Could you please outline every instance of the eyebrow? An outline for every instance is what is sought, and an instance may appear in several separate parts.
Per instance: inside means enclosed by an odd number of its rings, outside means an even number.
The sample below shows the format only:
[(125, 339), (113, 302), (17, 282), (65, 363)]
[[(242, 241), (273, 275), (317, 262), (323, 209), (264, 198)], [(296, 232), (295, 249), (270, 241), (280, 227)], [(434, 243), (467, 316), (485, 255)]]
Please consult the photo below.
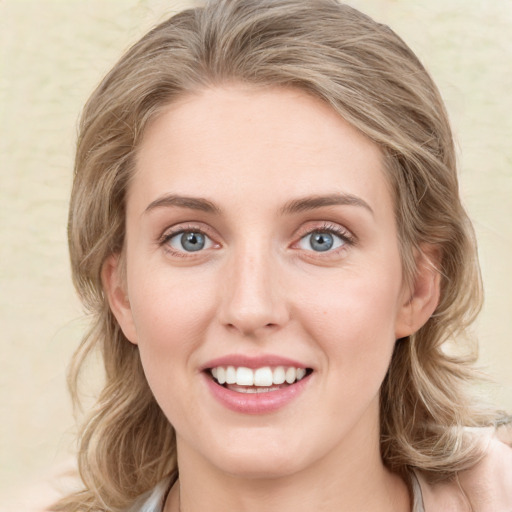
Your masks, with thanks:
[[(310, 196), (296, 199), (290, 201), (283, 206), (279, 212), (283, 215), (287, 215), (330, 206), (356, 206), (366, 208), (373, 216), (374, 212), (367, 202), (355, 195), (342, 193), (343, 194), (337, 194)], [(220, 208), (210, 201), (204, 198), (167, 194), (151, 202), (144, 211), (145, 214), (155, 209), (165, 207), (180, 207), (215, 214), (221, 214)]]
[(145, 214), (155, 209), (165, 207), (180, 207), (210, 213), (220, 214), (220, 210), (216, 205), (207, 199), (194, 197), (176, 195), (174, 194), (167, 194), (151, 202), (144, 211)]
[(342, 194), (319, 195), (317, 196), (310, 196), (293, 200), (285, 204), (281, 211), (282, 214), (293, 214), (324, 207), (335, 206), (354, 206), (361, 207), (369, 211), (374, 216), (374, 212), (368, 203), (359, 197), (351, 194), (340, 193)]

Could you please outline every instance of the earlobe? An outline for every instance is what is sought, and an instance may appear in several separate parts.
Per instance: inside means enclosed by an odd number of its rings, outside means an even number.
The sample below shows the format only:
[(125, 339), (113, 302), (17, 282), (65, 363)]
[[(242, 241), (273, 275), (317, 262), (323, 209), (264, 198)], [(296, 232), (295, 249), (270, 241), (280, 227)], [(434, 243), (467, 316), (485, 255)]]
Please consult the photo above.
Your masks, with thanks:
[(397, 320), (395, 328), (395, 338), (398, 339), (414, 334), (425, 324), (435, 311), (439, 302), (440, 295), (441, 277), (439, 267), (441, 255), (438, 247), (431, 245), (425, 245), (420, 248), (415, 258), (416, 264), (416, 271), (413, 281), (404, 296), (404, 300), (397, 316)]
[(103, 289), (109, 303), (110, 308), (123, 332), (127, 339), (132, 343), (137, 344), (137, 337), (131, 307), (127, 293), (126, 281), (124, 277), (122, 258), (117, 254), (111, 256), (104, 262), (101, 273)]

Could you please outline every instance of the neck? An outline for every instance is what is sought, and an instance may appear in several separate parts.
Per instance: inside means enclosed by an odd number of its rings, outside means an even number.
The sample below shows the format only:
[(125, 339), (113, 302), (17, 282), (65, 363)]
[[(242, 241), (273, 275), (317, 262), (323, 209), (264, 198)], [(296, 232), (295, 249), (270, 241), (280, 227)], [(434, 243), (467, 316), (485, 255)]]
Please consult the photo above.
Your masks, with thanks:
[(406, 484), (383, 465), (380, 455), (378, 427), (368, 436), (368, 431), (356, 429), (353, 435), (347, 437), (344, 443), (324, 457), (293, 473), (270, 478), (260, 477), (245, 477), (221, 471), (205, 461), (198, 458), (186, 444), (178, 442), (178, 457), (180, 477), (170, 494), (164, 512), (242, 512), (264, 511), (269, 512), (309, 512), (313, 510), (324, 512), (388, 512), (409, 512), (412, 506)]
[[(352, 512), (364, 510), (368, 512), (409, 512), (411, 508), (411, 500), (405, 484), (399, 477), (388, 472), (380, 481), (371, 481), (366, 483), (366, 495), (360, 492), (355, 493), (353, 488), (347, 489), (348, 485), (341, 485), (333, 492), (332, 485), (325, 486), (326, 482), (309, 483), (306, 488), (275, 481), (273, 486), (261, 480), (257, 485), (243, 486), (231, 486), (232, 493), (208, 493), (204, 488), (199, 497), (194, 490), (182, 489), (179, 479), (172, 489), (166, 504), (165, 512), (191, 512), (208, 510), (208, 512), (248, 512), (264, 510), (271, 512), (311, 512), (312, 510), (322, 512)], [(210, 495), (211, 501), (207, 500)]]

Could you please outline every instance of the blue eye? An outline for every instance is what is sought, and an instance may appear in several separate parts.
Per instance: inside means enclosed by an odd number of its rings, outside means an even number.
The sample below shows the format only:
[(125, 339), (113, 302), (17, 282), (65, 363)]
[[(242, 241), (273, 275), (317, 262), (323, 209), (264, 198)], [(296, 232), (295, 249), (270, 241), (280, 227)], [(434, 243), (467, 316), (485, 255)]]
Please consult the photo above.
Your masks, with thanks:
[(174, 235), (169, 238), (167, 243), (175, 250), (187, 252), (197, 252), (211, 247), (212, 243), (211, 239), (201, 232), (195, 231), (184, 231)]
[(299, 242), (299, 246), (301, 249), (310, 250), (317, 252), (325, 252), (340, 247), (346, 243), (344, 239), (340, 236), (328, 231), (314, 231), (301, 238)]

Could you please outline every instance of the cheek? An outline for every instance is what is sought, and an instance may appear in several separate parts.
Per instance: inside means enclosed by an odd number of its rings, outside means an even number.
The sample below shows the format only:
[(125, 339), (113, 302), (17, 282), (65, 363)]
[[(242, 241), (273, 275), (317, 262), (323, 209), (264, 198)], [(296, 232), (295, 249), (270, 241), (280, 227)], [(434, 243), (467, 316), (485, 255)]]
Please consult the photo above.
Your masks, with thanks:
[(304, 316), (304, 324), (321, 347), (327, 358), (330, 369), (343, 368), (343, 376), (354, 375), (354, 385), (362, 379), (372, 379), (371, 373), (373, 370), (379, 374), (385, 374), (395, 342), (394, 334), (400, 290), (393, 279), (365, 279), (359, 276), (346, 277), (341, 281), (332, 280), (330, 284), (324, 286), (321, 293), (316, 292), (311, 301), (303, 308)]
[(206, 279), (199, 273), (175, 271), (177, 269), (168, 269), (151, 271), (149, 269), (145, 272), (138, 272), (131, 281), (129, 297), (136, 328), (139, 338), (139, 343), (163, 344), (167, 346), (172, 341), (190, 339), (208, 318), (212, 315), (215, 302), (213, 287), (208, 284), (210, 280)]
[[(189, 384), (191, 374), (196, 371), (197, 363), (195, 354), (203, 341), (205, 332), (212, 318), (214, 303), (213, 290), (205, 284), (205, 280), (193, 279), (189, 276), (184, 278), (178, 273), (156, 272), (141, 273), (132, 281), (133, 285), (131, 303), (141, 361), (148, 383), (157, 401), (171, 423), (177, 428), (190, 428), (183, 421), (191, 415), (191, 409), (197, 400)], [(185, 402), (182, 397), (188, 397)]]
[(300, 296), (304, 297), (304, 303), (301, 309), (307, 313), (312, 323), (316, 322), (327, 330), (337, 329), (342, 335), (350, 325), (350, 331), (371, 332), (394, 327), (400, 302), (400, 279), (394, 279), (391, 272), (380, 276), (360, 273), (342, 273), (338, 276), (335, 275), (328, 279), (323, 279), (321, 285), (315, 280), (306, 285), (307, 290), (303, 290)]
[(130, 293), (130, 301), (140, 354), (144, 369), (151, 387), (158, 386), (158, 381), (165, 381), (190, 369), (194, 361), (191, 360), (195, 350), (201, 343), (213, 316), (215, 303), (214, 289), (200, 276), (185, 275), (181, 272), (152, 272), (148, 271), (139, 273), (133, 278)]

